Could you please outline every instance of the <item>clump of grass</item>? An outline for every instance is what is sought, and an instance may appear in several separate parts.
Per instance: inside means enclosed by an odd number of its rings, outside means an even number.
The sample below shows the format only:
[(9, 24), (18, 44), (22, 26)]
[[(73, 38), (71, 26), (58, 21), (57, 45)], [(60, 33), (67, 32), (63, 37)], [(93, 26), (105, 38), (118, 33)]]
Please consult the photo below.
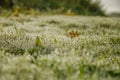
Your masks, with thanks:
[(114, 44), (120, 45), (120, 37), (118, 36), (112, 36), (109, 38), (110, 44), (116, 45)]
[(0, 34), (0, 45), (1, 49), (6, 50), (4, 51), (8, 52), (18, 55), (16, 54), (20, 55), (18, 54), (24, 54), (25, 50), (33, 46), (30, 45), (32, 45), (31, 41), (29, 37), (25, 36), (25, 34), (17, 33), (9, 33), (7, 34)]
[(61, 28), (63, 28), (67, 30), (68, 29), (76, 28), (80, 27), (79, 24), (71, 23), (64, 23), (66, 24), (61, 24)]
[(47, 22), (47, 23), (52, 24), (60, 24), (60, 22), (55, 20), (50, 20), (48, 21)]
[(52, 47), (48, 46), (44, 46), (44, 45), (41, 40), (39, 36), (37, 36), (35, 40), (34, 46), (35, 45), (33, 48), (29, 48), (27, 51), (33, 56), (34, 56), (35, 60), (38, 56), (43, 55), (51, 54), (51, 53), (54, 49)]
[(107, 23), (102, 23), (101, 22), (100, 27), (107, 28), (109, 29), (111, 26), (111, 24)]
[(13, 23), (12, 23), (0, 22), (0, 26), (3, 27), (13, 26)]

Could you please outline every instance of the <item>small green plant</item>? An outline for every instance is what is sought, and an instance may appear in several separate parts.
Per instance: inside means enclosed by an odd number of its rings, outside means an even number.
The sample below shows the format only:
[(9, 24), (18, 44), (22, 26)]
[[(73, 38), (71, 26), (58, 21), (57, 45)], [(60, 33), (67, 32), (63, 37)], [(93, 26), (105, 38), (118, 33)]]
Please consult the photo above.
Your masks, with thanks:
[(39, 37), (37, 35), (35, 45), (37, 47), (42, 47), (42, 43)]

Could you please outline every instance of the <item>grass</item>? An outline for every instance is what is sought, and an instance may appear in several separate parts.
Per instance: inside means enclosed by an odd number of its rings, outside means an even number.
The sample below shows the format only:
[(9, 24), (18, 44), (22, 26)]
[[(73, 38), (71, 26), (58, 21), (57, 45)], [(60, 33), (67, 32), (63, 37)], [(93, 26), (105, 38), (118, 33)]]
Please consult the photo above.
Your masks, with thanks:
[(55, 80), (119, 80), (120, 76), (120, 18), (96, 17), (73, 16), (54, 15), (56, 16), (25, 16), (21, 15), (18, 17), (0, 17), (0, 80)]

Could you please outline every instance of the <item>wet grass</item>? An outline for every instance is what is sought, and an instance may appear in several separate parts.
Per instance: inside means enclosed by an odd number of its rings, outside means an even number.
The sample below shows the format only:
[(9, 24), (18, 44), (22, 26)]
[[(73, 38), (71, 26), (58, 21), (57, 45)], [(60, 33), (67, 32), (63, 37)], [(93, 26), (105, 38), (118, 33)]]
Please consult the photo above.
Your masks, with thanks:
[(18, 17), (7, 17), (9, 18), (0, 17), (0, 80), (8, 80), (6, 79), (15, 80), (119, 80), (120, 76), (120, 19), (118, 18), (95, 17), (72, 16), (64, 16), (60, 15), (52, 16), (25, 16), (21, 15)]

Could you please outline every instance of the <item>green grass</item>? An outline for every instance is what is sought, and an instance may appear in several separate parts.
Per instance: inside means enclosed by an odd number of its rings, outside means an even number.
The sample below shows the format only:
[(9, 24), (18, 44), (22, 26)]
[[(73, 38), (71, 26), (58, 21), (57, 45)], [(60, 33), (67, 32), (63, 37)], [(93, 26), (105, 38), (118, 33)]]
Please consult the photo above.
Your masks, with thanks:
[(119, 80), (120, 76), (120, 18), (97, 17), (72, 16), (54, 15), (56, 16), (25, 16), (21, 15), (18, 17), (0, 17), (0, 80), (55, 80)]

